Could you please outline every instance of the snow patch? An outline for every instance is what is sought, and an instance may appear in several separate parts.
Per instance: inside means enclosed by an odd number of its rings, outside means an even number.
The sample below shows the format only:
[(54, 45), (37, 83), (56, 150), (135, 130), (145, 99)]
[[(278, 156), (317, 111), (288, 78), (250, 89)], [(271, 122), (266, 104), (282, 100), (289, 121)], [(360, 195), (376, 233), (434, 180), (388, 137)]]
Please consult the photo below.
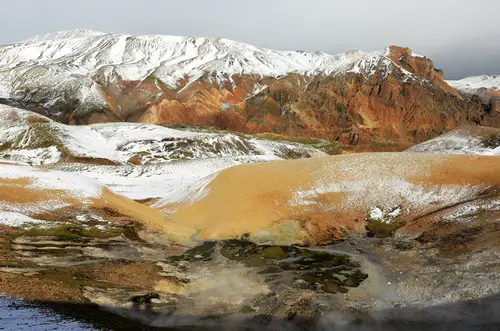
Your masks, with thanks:
[[(97, 215), (91, 214), (86, 214), (84, 215), (80, 215), (76, 216), (76, 220), (84, 226), (84, 227), (89, 228), (96, 228), (99, 230), (103, 231), (108, 229), (109, 222), (105, 219)], [(97, 222), (102, 224), (88, 224), (92, 222), (93, 223)]]
[(46, 221), (38, 220), (19, 213), (18, 212), (0, 211), (0, 224), (11, 227), (23, 227), (40, 224), (40, 225), (48, 223)]
[(376, 208), (371, 209), (368, 216), (368, 220), (373, 221), (377, 221), (389, 224), (397, 217), (401, 214), (401, 209), (400, 207), (394, 208), (391, 212), (383, 211), (378, 207), (374, 207)]
[(76, 174), (57, 171), (47, 171), (33, 167), (17, 165), (8, 165), (2, 164), (0, 167), (0, 181), (2, 178), (13, 179), (29, 179), (32, 183), (27, 184), (26, 187), (38, 190), (61, 190), (74, 197), (82, 199), (97, 198), (101, 196), (103, 188), (102, 184), (90, 178)]
[(12, 150), (0, 152), (0, 158), (9, 162), (15, 163), (35, 165), (37, 166), (51, 164), (59, 162), (61, 158), (61, 154), (54, 145), (46, 148), (30, 149)]
[(384, 216), (384, 214), (380, 208), (376, 207), (377, 208), (372, 209), (369, 214), (369, 219), (372, 220), (382, 220)]
[[(169, 193), (166, 195), (156, 203), (152, 205), (153, 208), (157, 208), (161, 209), (169, 205), (173, 205), (179, 203), (187, 205), (192, 204), (199, 200), (203, 198), (208, 194), (210, 190), (208, 186), (212, 180), (216, 178), (219, 172), (217, 172), (194, 182)], [(170, 210), (166, 210), (167, 212)]]
[(459, 128), (427, 141), (412, 147), (407, 150), (409, 152), (443, 154), (455, 154), (478, 155), (500, 155), (500, 146), (494, 149), (485, 147), (482, 140), (470, 134), (464, 129)]
[(107, 223), (107, 220), (99, 216), (91, 214), (87, 214), (83, 215), (80, 215), (76, 216), (76, 220), (79, 222), (85, 223), (92, 222), (100, 222)]
[(494, 200), (486, 202), (482, 201), (475, 201), (467, 203), (456, 208), (450, 213), (448, 213), (439, 219), (442, 222), (449, 223), (458, 221), (467, 223), (473, 221), (477, 217), (478, 213), (484, 210), (489, 211), (500, 211), (500, 200)]

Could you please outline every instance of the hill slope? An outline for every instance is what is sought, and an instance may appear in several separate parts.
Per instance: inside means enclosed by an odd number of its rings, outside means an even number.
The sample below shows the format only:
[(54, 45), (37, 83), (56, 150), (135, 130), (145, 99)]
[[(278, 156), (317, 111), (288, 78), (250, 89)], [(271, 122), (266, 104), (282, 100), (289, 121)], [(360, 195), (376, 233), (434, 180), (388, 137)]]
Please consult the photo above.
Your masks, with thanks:
[[(309, 157), (314, 154), (324, 154), (322, 150), (303, 144), (284, 141), (274, 141), (251, 136), (247, 136), (225, 133), (182, 131), (155, 125), (131, 123), (115, 123), (78, 126), (69, 126), (55, 122), (43, 116), (9, 106), (0, 105), (0, 158), (10, 162), (30, 163), (35, 165), (74, 161), (98, 164), (154, 164), (177, 160), (189, 160), (245, 156), (265, 156), (279, 158), (292, 158)], [(312, 141), (318, 143), (322, 141)]]
[(341, 152), (341, 144), (309, 139), (301, 142), (287, 141), (285, 137), (275, 135), (264, 137), (206, 130), (204, 132), (182, 131), (156, 125), (132, 123), (114, 123), (74, 126), (61, 124), (35, 113), (0, 104), (0, 162), (36, 165), (42, 165), (47, 168), (86, 175), (102, 182), (117, 192), (133, 199), (142, 200), (161, 197), (177, 187), (235, 165), (284, 159), (303, 158)]
[(500, 129), (491, 128), (477, 126), (479, 127), (461, 127), (430, 140), (414, 146), (407, 150), (410, 152), (429, 153), (444, 154), (458, 154), (481, 155), (500, 155)]

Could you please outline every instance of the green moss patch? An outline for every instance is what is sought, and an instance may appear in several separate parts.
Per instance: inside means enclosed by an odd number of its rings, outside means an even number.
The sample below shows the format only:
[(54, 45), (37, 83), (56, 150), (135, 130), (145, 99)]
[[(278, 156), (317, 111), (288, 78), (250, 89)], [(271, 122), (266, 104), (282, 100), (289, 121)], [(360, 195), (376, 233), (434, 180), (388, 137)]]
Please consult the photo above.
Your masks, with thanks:
[(401, 220), (395, 220), (389, 223), (382, 221), (374, 220), (370, 220), (366, 228), (369, 236), (374, 236), (378, 238), (385, 238), (390, 237), (394, 234), (396, 230), (406, 225), (406, 222)]
[(221, 243), (220, 253), (228, 259), (241, 262), (250, 267), (258, 267), (263, 269), (258, 273), (265, 274), (272, 274), (277, 277), (280, 273), (291, 272), (296, 273), (303, 286), (312, 289), (320, 290), (329, 293), (343, 293), (347, 292), (349, 287), (358, 287), (360, 283), (369, 276), (359, 271), (359, 264), (348, 256), (339, 254), (333, 254), (328, 252), (317, 250), (311, 250), (293, 246), (280, 246), (258, 245), (250, 242), (233, 240)]
[(185, 252), (180, 256), (173, 256), (168, 259), (172, 262), (185, 261), (208, 261), (212, 260), (215, 253), (216, 242), (205, 242), (200, 245), (190, 249)]
[(283, 277), (293, 278), (300, 287), (331, 293), (345, 293), (350, 288), (360, 286), (358, 285), (369, 276), (359, 271), (360, 265), (350, 257), (346, 255), (330, 253), (326, 251), (307, 249), (294, 246), (260, 245), (244, 240), (230, 240), (218, 242), (206, 242), (187, 251), (182, 255), (169, 258), (169, 262), (176, 264), (180, 261), (197, 262), (203, 263), (213, 260), (217, 253), (228, 259), (240, 263), (251, 268), (257, 268), (257, 274), (269, 275), (265, 282), (278, 281)]
[(374, 149), (388, 148), (392, 148), (397, 146), (397, 143), (383, 138), (378, 137), (374, 137), (371, 143), (371, 147)]
[(121, 234), (122, 232), (119, 228), (114, 228), (103, 230), (99, 228), (94, 226), (86, 227), (80, 225), (72, 224), (64, 224), (56, 227), (50, 228), (33, 228), (28, 230), (23, 233), (23, 235), (28, 236), (50, 236), (62, 241), (66, 240), (71, 241), (76, 241), (80, 239), (87, 238), (108, 238), (115, 237)]

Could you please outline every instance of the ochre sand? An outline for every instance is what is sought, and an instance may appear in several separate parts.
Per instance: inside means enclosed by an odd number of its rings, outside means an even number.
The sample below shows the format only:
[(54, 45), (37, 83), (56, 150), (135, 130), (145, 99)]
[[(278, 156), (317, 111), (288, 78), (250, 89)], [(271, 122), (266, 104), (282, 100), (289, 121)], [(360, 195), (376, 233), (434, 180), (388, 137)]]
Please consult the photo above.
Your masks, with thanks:
[[(184, 204), (180, 201), (165, 208), (173, 211), (168, 217), (166, 227), (172, 234), (176, 232), (175, 226), (182, 226), (181, 233), (191, 228), (191, 235), (197, 232), (200, 239), (230, 238), (248, 233), (263, 240), (292, 241), (307, 241), (315, 243), (341, 236), (344, 231), (363, 231), (367, 214), (371, 208), (393, 201), (402, 207), (401, 217), (409, 221), (421, 215), (476, 196), (500, 188), (500, 157), (467, 156), (463, 155), (437, 155), (402, 153), (368, 153), (237, 166), (223, 171), (206, 186), (207, 193), (203, 198), (193, 203)], [(406, 182), (420, 190), (406, 196), (397, 190), (398, 180)], [(296, 204), (298, 191), (312, 191), (308, 204)], [(419, 201), (421, 194), (423, 198), (429, 193), (438, 198)], [(353, 191), (357, 185), (365, 185), (358, 191)], [(334, 185), (335, 189), (328, 191), (328, 185)]]

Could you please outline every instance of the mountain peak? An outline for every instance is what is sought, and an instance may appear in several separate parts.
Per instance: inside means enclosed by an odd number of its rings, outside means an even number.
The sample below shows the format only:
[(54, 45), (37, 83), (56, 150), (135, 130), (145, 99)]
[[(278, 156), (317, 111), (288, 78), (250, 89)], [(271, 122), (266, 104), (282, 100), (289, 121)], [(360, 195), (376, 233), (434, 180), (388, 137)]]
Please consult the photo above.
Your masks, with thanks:
[[(206, 73), (227, 77), (244, 74), (256, 74), (266, 77), (277, 77), (292, 73), (299, 73), (311, 76), (319, 73), (326, 74), (333, 74), (353, 71), (367, 76), (374, 72), (374, 67), (379, 68), (379, 63), (389, 65), (384, 71), (389, 71), (394, 66), (385, 60), (383, 52), (366, 53), (359, 51), (335, 55), (331, 55), (321, 52), (309, 52), (279, 51), (262, 48), (243, 43), (221, 38), (162, 36), (163, 35), (135, 35), (111, 34), (84, 29), (77, 29), (41, 35), (0, 50), (0, 67), (24, 69), (37, 67), (41, 71), (47, 71), (51, 76), (60, 71), (62, 65), (75, 74), (92, 76), (105, 69), (126, 80), (137, 81), (142, 80), (154, 73), (159, 79), (171, 87), (175, 87), (178, 81), (186, 76), (192, 82)], [(38, 73), (34, 79), (39, 79), (42, 73)]]
[(105, 35), (106, 33), (89, 29), (79, 28), (68, 30), (47, 33), (40, 35), (24, 40), (18, 43), (38, 42), (45, 41), (52, 41), (68, 39), (76, 38), (80, 38)]

